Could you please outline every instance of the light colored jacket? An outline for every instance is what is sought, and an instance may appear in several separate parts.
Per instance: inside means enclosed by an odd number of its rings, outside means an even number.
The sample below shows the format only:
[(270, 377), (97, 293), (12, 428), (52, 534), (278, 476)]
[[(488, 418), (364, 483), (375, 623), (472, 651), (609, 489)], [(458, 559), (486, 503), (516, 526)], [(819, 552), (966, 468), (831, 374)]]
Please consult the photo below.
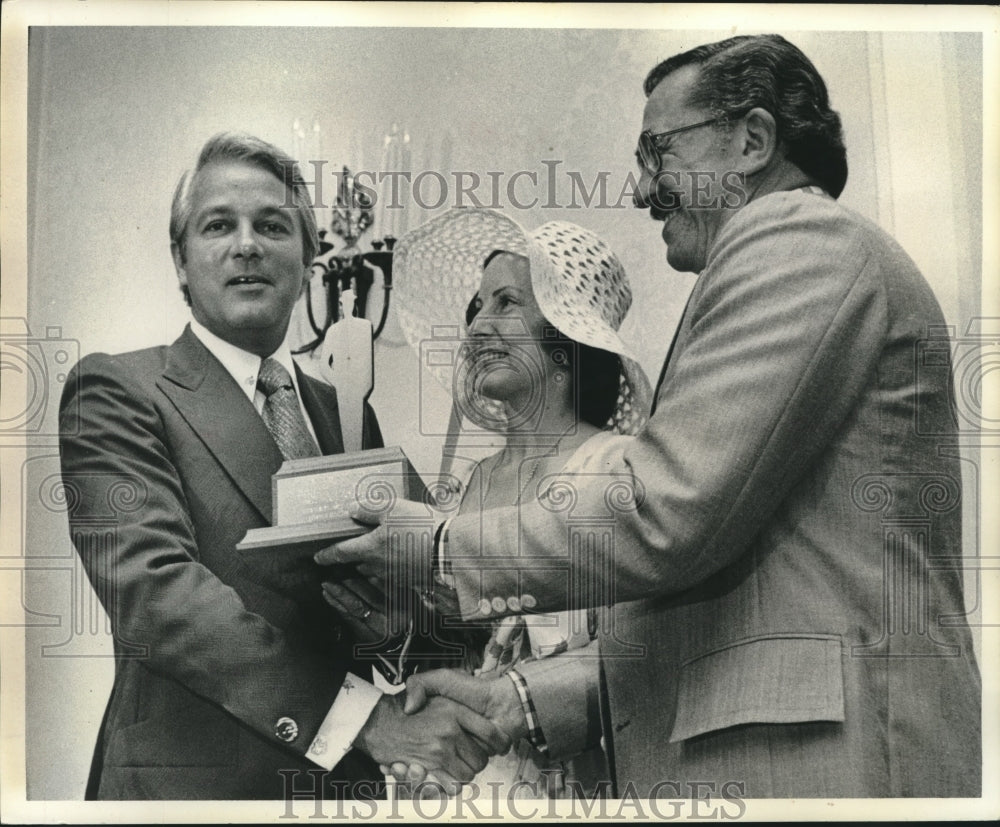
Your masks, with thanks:
[(723, 228), (694, 287), (657, 393), (655, 412), (642, 435), (609, 443), (598, 458), (604, 474), (580, 479), (562, 507), (534, 503), (451, 521), (447, 544), (465, 617), (493, 616), (508, 597), (539, 612), (608, 601), (618, 604), (600, 635), (619, 794), (679, 796), (700, 780), (748, 797), (979, 796), (981, 683), (961, 589), (961, 481), (951, 391), (945, 323), (931, 289), (904, 251), (880, 229), (824, 195), (795, 191), (764, 196), (739, 210)]

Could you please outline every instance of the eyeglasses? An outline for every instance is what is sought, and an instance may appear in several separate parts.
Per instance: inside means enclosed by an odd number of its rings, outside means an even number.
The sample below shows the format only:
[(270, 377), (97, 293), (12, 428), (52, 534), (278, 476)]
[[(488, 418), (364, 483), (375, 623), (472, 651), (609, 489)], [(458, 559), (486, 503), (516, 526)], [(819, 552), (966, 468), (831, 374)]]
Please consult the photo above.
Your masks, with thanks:
[(661, 153), (664, 148), (660, 143), (663, 138), (727, 120), (736, 116), (730, 115), (723, 115), (711, 119), (659, 133), (652, 133), (648, 130), (643, 131), (639, 138), (638, 147), (635, 154), (641, 165), (649, 175), (654, 176), (661, 170)]

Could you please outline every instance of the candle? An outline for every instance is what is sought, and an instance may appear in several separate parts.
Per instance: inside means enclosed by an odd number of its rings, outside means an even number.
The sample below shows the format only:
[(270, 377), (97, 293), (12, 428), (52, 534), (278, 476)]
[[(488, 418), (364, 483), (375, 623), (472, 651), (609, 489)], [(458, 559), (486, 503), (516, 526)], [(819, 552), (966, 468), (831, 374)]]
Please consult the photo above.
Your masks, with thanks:
[(299, 160), (301, 148), (300, 141), (300, 136), (301, 128), (299, 118), (294, 118), (292, 126), (292, 146), (291, 148), (292, 156), (295, 160)]
[(318, 226), (322, 228), (326, 226), (327, 220), (326, 206), (327, 196), (323, 193), (322, 180), (324, 170), (322, 162), (324, 159), (322, 141), (322, 130), (318, 114), (313, 119), (312, 131), (313, 135), (313, 149), (309, 161), (315, 161), (321, 164), (318, 168), (311, 163), (307, 164), (305, 159), (300, 159), (303, 175), (307, 181), (312, 181), (312, 187), (314, 195), (313, 202)]
[[(404, 131), (402, 146), (402, 171), (409, 173), (412, 172), (411, 165), (411, 158), (410, 137), (408, 131)], [(405, 233), (408, 227), (408, 210), (407, 206), (412, 200), (408, 197), (402, 197), (401, 202), (404, 206), (400, 212), (399, 231), (400, 236)], [(409, 189), (409, 185), (407, 185), (407, 194)]]
[(378, 167), (374, 172), (375, 177), (373, 187), (376, 193), (377, 202), (375, 206), (374, 216), (373, 239), (382, 240), (386, 234), (386, 200), (384, 196), (384, 188), (379, 182), (379, 175), (387, 169), (388, 149), (390, 139), (387, 133), (383, 139)]
[[(389, 176), (383, 183), (382, 191), (386, 206), (385, 217), (386, 221), (385, 232), (387, 236), (399, 237), (398, 228), (398, 208), (399, 198), (399, 182), (397, 176)], [(399, 172), (401, 167), (399, 128), (394, 122), (386, 142), (386, 158), (385, 171), (390, 172)], [(395, 199), (393, 195), (394, 183), (396, 191)]]

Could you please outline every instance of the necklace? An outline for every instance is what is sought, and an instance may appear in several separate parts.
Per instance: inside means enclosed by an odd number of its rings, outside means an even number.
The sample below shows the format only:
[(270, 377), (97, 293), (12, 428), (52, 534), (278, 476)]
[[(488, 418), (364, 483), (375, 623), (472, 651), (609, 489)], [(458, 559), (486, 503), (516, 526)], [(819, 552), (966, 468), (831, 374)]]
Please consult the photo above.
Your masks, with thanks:
[[(558, 456), (561, 443), (570, 433), (576, 430), (577, 426), (575, 423), (565, 430), (559, 437), (553, 446), (543, 453), (533, 458), (531, 469), (527, 477), (520, 485), (513, 503), (515, 505), (521, 504), (524, 494), (535, 477), (539, 468), (548, 457)], [(501, 458), (506, 451), (506, 448), (498, 454), (493, 462), (487, 475), (482, 490), (481, 500), (484, 504), (492, 486), (494, 473), (499, 466)]]

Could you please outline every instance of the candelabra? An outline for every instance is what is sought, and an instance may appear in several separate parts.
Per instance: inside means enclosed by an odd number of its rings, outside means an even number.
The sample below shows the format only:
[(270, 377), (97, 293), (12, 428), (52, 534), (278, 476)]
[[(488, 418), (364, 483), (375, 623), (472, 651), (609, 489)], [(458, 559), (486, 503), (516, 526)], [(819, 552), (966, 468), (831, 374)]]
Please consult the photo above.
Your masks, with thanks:
[[(370, 291), (374, 283), (374, 267), (382, 272), (383, 301), (379, 320), (372, 332), (376, 339), (384, 330), (388, 318), (392, 285), (393, 248), (397, 240), (407, 229), (408, 212), (394, 202), (395, 191), (383, 173), (408, 173), (411, 168), (410, 134), (405, 128), (394, 122), (384, 136), (380, 158), (374, 170), (367, 172), (375, 189), (358, 185), (355, 177), (346, 166), (342, 168), (335, 201), (328, 218), (322, 202), (318, 204), (321, 225), (319, 251), (312, 264), (312, 277), (307, 284), (306, 305), (309, 326), (317, 338), (295, 352), (315, 352), (332, 326), (349, 314), (366, 318)], [(292, 126), (293, 157), (301, 160), (325, 158), (321, 117), (316, 113), (309, 131), (305, 119), (295, 117)], [(352, 131), (349, 149), (356, 162), (363, 165), (364, 147)], [(363, 253), (358, 243), (369, 230), (374, 237), (368, 246), (371, 250)], [(312, 293), (318, 292), (317, 283), (322, 285), (322, 301), (317, 295), (315, 308)], [(354, 298), (353, 305), (341, 300), (347, 290)]]
[(352, 308), (343, 308), (340, 297), (349, 289), (355, 298), (353, 314), (365, 318), (370, 290), (374, 282), (374, 265), (383, 273), (383, 301), (379, 323), (374, 327), (373, 337), (377, 338), (385, 326), (389, 311), (392, 282), (392, 256), (396, 238), (389, 236), (371, 241), (372, 251), (362, 252), (357, 244), (373, 224), (375, 204), (365, 187), (358, 187), (349, 169), (343, 166), (329, 230), (329, 235), (340, 238), (343, 244), (338, 251), (329, 239), (327, 229), (320, 230), (320, 249), (312, 265), (314, 275), (320, 275), (325, 294), (325, 317), (321, 323), (317, 320), (312, 301), (311, 284), (307, 286), (306, 306), (310, 325), (318, 338), (297, 352), (313, 350), (322, 342), (329, 327), (352, 312)]

